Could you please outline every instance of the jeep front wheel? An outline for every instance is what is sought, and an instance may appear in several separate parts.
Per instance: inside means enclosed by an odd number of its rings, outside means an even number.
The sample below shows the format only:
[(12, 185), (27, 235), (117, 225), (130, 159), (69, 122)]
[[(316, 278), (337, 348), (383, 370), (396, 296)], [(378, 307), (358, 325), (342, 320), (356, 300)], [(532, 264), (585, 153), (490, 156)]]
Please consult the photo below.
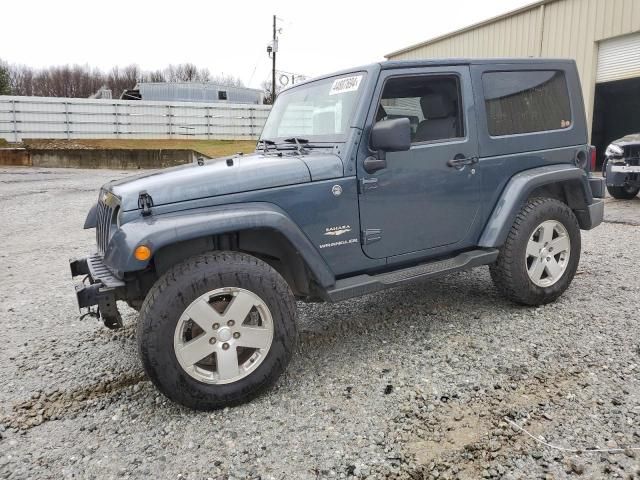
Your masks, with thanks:
[(607, 186), (607, 190), (611, 196), (617, 199), (628, 200), (635, 198), (640, 191), (640, 188), (624, 184), (626, 185), (620, 186)]
[(491, 275), (495, 285), (511, 300), (526, 305), (539, 305), (549, 303), (557, 299), (569, 286), (576, 272), (580, 257), (581, 243), (579, 226), (573, 211), (565, 204), (557, 200), (548, 198), (537, 198), (529, 201), (519, 213), (500, 252), (498, 259), (490, 268)]
[(138, 332), (139, 351), (145, 371), (159, 390), (172, 400), (194, 409), (206, 410), (224, 407), (245, 402), (273, 383), (285, 369), (291, 357), (296, 341), (295, 303), (292, 292), (282, 277), (269, 265), (254, 257), (237, 252), (217, 252), (191, 258), (173, 267), (159, 279), (147, 296), (141, 310)]

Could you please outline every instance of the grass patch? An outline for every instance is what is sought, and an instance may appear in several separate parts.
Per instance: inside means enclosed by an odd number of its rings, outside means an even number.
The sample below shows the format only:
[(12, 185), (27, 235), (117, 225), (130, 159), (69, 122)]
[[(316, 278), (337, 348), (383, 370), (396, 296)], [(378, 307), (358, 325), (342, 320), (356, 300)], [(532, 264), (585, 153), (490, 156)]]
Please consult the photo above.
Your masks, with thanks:
[(229, 155), (239, 152), (248, 153), (255, 150), (256, 141), (210, 140), (168, 139), (157, 140), (147, 139), (79, 139), (70, 140), (50, 139), (25, 139), (23, 142), (26, 148), (36, 150), (58, 150), (81, 149), (85, 150), (100, 149), (105, 150), (114, 149), (137, 150), (192, 150), (212, 158)]

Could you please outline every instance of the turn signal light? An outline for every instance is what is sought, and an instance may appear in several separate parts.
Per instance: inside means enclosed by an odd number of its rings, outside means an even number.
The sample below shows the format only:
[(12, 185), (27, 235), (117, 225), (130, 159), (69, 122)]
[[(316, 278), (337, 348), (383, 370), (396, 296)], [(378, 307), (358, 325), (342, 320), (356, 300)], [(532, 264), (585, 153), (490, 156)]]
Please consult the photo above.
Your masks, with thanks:
[(140, 261), (144, 261), (148, 260), (151, 256), (151, 252), (150, 248), (145, 245), (141, 245), (135, 248), (134, 254), (135, 258)]

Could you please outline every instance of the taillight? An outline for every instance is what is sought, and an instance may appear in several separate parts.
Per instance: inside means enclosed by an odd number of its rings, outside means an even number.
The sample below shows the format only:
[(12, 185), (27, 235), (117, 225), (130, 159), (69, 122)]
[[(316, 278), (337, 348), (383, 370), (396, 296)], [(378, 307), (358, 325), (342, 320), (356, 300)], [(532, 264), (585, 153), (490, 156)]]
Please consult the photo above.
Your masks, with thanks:
[(590, 169), (591, 173), (596, 171), (596, 162), (597, 158), (596, 151), (596, 147), (594, 146), (590, 146)]

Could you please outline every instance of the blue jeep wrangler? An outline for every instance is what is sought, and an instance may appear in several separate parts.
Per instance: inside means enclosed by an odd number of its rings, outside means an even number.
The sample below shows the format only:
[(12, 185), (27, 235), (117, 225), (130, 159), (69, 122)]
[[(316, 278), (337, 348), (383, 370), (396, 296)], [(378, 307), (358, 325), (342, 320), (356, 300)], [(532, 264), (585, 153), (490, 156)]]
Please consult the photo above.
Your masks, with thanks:
[(87, 276), (88, 281), (76, 288), (80, 308), (94, 308), (107, 326), (115, 329), (123, 324), (115, 302), (122, 300), (140, 311), (138, 330), (139, 353), (148, 376), (161, 391), (175, 401), (196, 409), (213, 409), (246, 401), (275, 381), (288, 364), (296, 342), (296, 300), (336, 302), (398, 285), (488, 264), (494, 284), (508, 298), (525, 306), (553, 302), (567, 289), (578, 267), (581, 249), (581, 230), (592, 229), (603, 220), (604, 183), (588, 173), (591, 150), (576, 65), (571, 60), (520, 60), (452, 60), (379, 63), (333, 74), (302, 83), (281, 93), (268, 118), (255, 152), (135, 176), (105, 184), (86, 220), (85, 228), (96, 228), (97, 252), (85, 258), (70, 261), (72, 274)]

